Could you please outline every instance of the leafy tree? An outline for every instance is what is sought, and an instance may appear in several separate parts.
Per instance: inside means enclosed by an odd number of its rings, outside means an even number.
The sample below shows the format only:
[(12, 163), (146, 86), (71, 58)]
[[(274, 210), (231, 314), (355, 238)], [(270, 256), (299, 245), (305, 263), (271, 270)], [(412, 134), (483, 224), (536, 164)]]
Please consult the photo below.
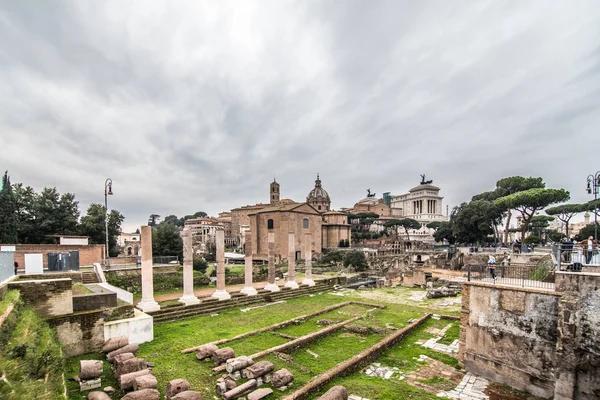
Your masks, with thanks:
[(343, 263), (344, 267), (352, 267), (356, 271), (363, 271), (368, 269), (368, 263), (364, 254), (362, 251), (356, 251), (352, 251), (346, 252), (343, 258)]
[[(519, 176), (512, 176), (497, 181), (495, 191), (485, 192), (478, 195), (474, 196), (472, 200), (479, 200), (494, 201), (502, 197), (523, 191), (535, 188), (545, 188), (545, 185), (541, 177), (531, 177), (527, 178)], [(512, 209), (508, 208), (506, 211), (506, 221), (503, 241), (508, 243), (508, 237), (510, 221), (512, 217)]]
[(558, 242), (562, 240), (565, 235), (565, 234), (560, 232), (556, 230), (551, 230), (547, 231), (547, 238), (554, 242)]
[(18, 243), (24, 243), (29, 244), (38, 243), (38, 235), (35, 206), (37, 195), (31, 186), (24, 187), (22, 183), (13, 184), (13, 192), (15, 197), (16, 207), (16, 211), (18, 238)]
[(529, 232), (536, 234), (540, 239), (542, 235), (542, 230), (548, 227), (550, 222), (554, 221), (554, 217), (547, 216), (543, 215), (537, 215), (533, 217), (529, 226)]
[(193, 269), (202, 273), (205, 273), (208, 266), (208, 263), (204, 258), (195, 256), (193, 259)]
[(582, 211), (589, 211), (594, 213), (599, 216), (600, 216), (600, 199), (598, 202), (598, 209), (596, 206), (596, 202), (593, 200), (582, 205)]
[(183, 242), (179, 228), (171, 224), (158, 224), (152, 233), (152, 241), (153, 255), (158, 256), (176, 256), (181, 260), (183, 256)]
[(452, 226), (451, 222), (440, 222), (438, 227), (435, 231), (433, 235), (434, 239), (438, 242), (443, 242), (445, 239), (450, 244), (455, 244), (455, 238), (452, 230)]
[(384, 227), (388, 228), (399, 227), (397, 226), (403, 227), (407, 236), (407, 241), (410, 241), (409, 233), (409, 229), (413, 229), (416, 230), (420, 229), (422, 225), (417, 221), (413, 219), (408, 218), (399, 219), (391, 220), (385, 223)]
[(208, 215), (207, 213), (202, 211), (199, 211), (191, 215), (186, 215), (183, 219), (184, 221), (189, 219), (200, 218), (204, 218), (208, 217)]
[(523, 240), (524, 245), (525, 244), (539, 244), (540, 242), (540, 237), (534, 234), (532, 234), (528, 236)]
[[(95, 244), (105, 244), (106, 236), (105, 227), (106, 215), (104, 205), (92, 203), (88, 208), (85, 216), (81, 217), (81, 221), (78, 232), (82, 235), (89, 236), (90, 243)], [(109, 250), (109, 254), (112, 258), (118, 256), (119, 252), (117, 244), (117, 237), (121, 230), (121, 225), (124, 219), (123, 215), (119, 212), (115, 210), (111, 210), (108, 217), (108, 228)]]
[(564, 204), (560, 205), (546, 209), (545, 212), (549, 215), (553, 215), (565, 224), (565, 234), (568, 238), (569, 234), (569, 223), (572, 217), (581, 212), (586, 211), (586, 204)]
[(7, 170), (2, 179), (2, 188), (0, 191), (0, 243), (17, 243), (18, 238), (17, 221), (17, 213), (15, 197), (13, 193), (13, 190)]
[(77, 232), (79, 215), (78, 204), (73, 194), (67, 193), (61, 196), (55, 188), (46, 188), (36, 197), (34, 204), (34, 213), (36, 224), (36, 243), (42, 243), (52, 241), (46, 236), (58, 234), (73, 234)]
[[(590, 224), (589, 224), (582, 228), (579, 232), (575, 237), (577, 241), (581, 241), (586, 240), (590, 237), (594, 237), (595, 231), (595, 227), (594, 223)], [(599, 222), (598, 230), (600, 231), (600, 224)]]
[(151, 214), (149, 217), (148, 222), (148, 226), (155, 227), (158, 225), (158, 220), (160, 219), (160, 215), (156, 214)]
[(345, 252), (337, 250), (335, 250), (327, 253), (322, 256), (321, 261), (324, 263), (339, 263), (343, 262)]
[(165, 217), (161, 223), (161, 224), (165, 223), (167, 224), (171, 224), (179, 227), (183, 227), (184, 225), (184, 219), (182, 218), (178, 218), (177, 216), (173, 215), (167, 215), (169, 216)]
[(494, 225), (497, 225), (501, 220), (504, 208), (495, 206), (494, 203), (486, 200), (475, 200), (468, 203), (463, 203), (452, 211), (451, 222), (452, 230), (456, 241), (466, 243), (474, 243), (484, 241), (487, 236), (494, 233)]
[(498, 198), (493, 202), (497, 206), (506, 209), (516, 209), (521, 213), (523, 222), (521, 232), (523, 238), (528, 230), (532, 219), (537, 211), (541, 210), (552, 204), (563, 202), (569, 200), (570, 196), (569, 192), (563, 189), (553, 189), (535, 188), (522, 191)]
[(428, 223), (426, 226), (427, 228), (436, 230), (440, 228), (442, 226), (443, 222), (439, 221), (433, 221), (435, 222)]

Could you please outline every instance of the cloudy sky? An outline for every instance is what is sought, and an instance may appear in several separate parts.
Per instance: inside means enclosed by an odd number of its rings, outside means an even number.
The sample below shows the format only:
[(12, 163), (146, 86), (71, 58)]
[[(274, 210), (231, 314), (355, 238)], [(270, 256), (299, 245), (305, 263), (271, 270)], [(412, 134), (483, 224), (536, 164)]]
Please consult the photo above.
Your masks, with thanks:
[(587, 175), (600, 169), (600, 6), (598, 1), (353, 1), (343, 0), (295, 1), (100, 1), (0, 0), (0, 169), (9, 171), (13, 182), (22, 182), (40, 190), (45, 186), (56, 186), (60, 192), (75, 192), (83, 213), (89, 202), (103, 202), (104, 179), (113, 178), (115, 194), (108, 204), (125, 214), (125, 231), (145, 223), (150, 213), (183, 215), (202, 210), (212, 214), (242, 205), (268, 201), (268, 185), (276, 175), (284, 197), (302, 201), (313, 186), (318, 171), (335, 208), (351, 206), (367, 192), (401, 194), (418, 183), (423, 172), (441, 188), (447, 205), (453, 206), (479, 192), (492, 189), (497, 180), (510, 175), (542, 176), (549, 187), (570, 189), (573, 202), (590, 201), (584, 190)]

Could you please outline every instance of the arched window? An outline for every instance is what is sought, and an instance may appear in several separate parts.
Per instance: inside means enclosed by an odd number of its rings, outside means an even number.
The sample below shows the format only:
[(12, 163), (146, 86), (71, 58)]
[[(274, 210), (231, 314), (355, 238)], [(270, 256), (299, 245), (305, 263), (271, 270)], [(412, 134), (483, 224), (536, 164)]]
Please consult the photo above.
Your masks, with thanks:
[(268, 228), (269, 229), (274, 229), (274, 223), (273, 219), (268, 219), (268, 224), (267, 222)]
[(309, 227), (309, 220), (306, 218), (304, 218), (303, 221), (303, 228), (308, 229)]
[(321, 209), (321, 205), (319, 205), (318, 208), (319, 212)]
[(132, 255), (132, 249), (133, 248), (129, 247), (127, 249), (127, 255), (130, 256)]

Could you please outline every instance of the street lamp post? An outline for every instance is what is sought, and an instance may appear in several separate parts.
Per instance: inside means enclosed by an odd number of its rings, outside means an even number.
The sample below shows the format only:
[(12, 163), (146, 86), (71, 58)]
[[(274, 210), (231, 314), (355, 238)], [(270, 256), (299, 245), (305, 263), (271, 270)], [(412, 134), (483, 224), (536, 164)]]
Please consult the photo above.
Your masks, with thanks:
[(586, 189), (588, 194), (594, 194), (594, 238), (597, 243), (598, 237), (598, 220), (597, 222), (598, 210), (597, 197), (600, 187), (600, 171), (597, 171), (594, 175), (590, 174), (587, 178), (587, 187)]
[(109, 249), (108, 228), (108, 217), (109, 217), (107, 205), (107, 199), (108, 195), (113, 195), (112, 190), (112, 179), (108, 178), (105, 182), (104, 198), (105, 202), (105, 236), (106, 240), (105, 255), (105, 266), (108, 266), (109, 262)]

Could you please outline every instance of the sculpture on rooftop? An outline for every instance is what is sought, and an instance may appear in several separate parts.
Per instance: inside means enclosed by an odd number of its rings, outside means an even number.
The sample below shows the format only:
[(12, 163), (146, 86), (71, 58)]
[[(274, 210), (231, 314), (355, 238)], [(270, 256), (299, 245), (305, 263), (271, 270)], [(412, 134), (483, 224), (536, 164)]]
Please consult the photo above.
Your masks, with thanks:
[(376, 193), (371, 193), (370, 189), (371, 188), (367, 189), (368, 194), (367, 195), (368, 198), (375, 197), (376, 195)]
[(426, 176), (425, 174), (422, 174), (420, 175), (422, 179), (421, 180), (420, 184), (423, 185), (428, 184), (432, 184), (433, 181), (431, 180), (427, 181), (425, 180)]

